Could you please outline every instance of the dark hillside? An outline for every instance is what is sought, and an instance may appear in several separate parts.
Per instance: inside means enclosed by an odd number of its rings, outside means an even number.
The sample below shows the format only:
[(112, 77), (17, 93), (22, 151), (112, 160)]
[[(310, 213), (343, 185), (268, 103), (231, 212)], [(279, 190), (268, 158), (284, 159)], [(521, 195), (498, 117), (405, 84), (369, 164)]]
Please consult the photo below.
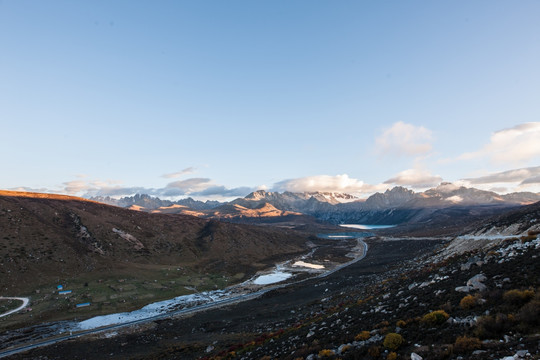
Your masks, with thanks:
[(283, 256), (304, 251), (306, 238), (299, 233), (283, 230), (217, 222), (184, 215), (149, 214), (120, 208), (72, 197), (41, 194), (2, 192), (0, 196), (0, 289), (15, 295), (32, 292), (36, 286), (84, 274), (104, 274), (115, 272), (129, 273), (130, 269), (136, 272), (140, 267), (157, 265), (186, 267), (200, 273), (222, 272), (231, 274), (252, 272), (264, 264)]

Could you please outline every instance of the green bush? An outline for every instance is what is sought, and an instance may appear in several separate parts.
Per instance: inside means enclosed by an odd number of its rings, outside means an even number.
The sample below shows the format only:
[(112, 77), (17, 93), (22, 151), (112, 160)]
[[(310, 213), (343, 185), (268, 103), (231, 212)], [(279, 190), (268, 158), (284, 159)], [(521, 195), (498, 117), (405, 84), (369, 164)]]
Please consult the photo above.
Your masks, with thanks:
[(421, 321), (424, 324), (431, 326), (439, 325), (443, 323), (447, 320), (448, 320), (449, 316), (445, 311), (441, 310), (437, 310), (424, 315)]
[(383, 346), (388, 349), (393, 351), (398, 349), (404, 342), (404, 341), (403, 337), (399, 334), (395, 333), (391, 333), (387, 334), (383, 342)]

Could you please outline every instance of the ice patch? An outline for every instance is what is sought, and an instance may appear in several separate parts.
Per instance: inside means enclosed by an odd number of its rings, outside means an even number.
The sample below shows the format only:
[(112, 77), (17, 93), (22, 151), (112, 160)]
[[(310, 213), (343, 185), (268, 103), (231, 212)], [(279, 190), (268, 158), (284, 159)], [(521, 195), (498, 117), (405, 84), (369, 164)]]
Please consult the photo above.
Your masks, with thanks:
[(262, 275), (253, 280), (253, 283), (257, 285), (266, 285), (280, 282), (285, 280), (291, 277), (293, 275), (292, 274), (284, 272), (278, 271), (275, 272), (270, 274), (264, 275)]
[(309, 268), (314, 269), (323, 269), (326, 268), (322, 265), (313, 264), (304, 262), (305, 261), (297, 261), (291, 266), (296, 266)]

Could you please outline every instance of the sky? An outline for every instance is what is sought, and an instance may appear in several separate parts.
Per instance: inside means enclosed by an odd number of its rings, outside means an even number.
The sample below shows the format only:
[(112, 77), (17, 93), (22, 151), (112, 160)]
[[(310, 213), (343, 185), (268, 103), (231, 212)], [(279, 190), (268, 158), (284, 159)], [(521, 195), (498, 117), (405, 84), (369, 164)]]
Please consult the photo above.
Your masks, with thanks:
[(505, 193), (515, 191), (540, 191), (540, 1), (528, 1), (330, 1), (308, 0), (284, 1), (174, 1), (106, 0), (80, 1), (0, 0), (0, 189), (61, 193), (79, 196), (124, 196), (145, 193), (164, 198), (228, 199), (243, 196), (254, 190), (347, 192), (362, 197), (399, 185), (418, 191), (447, 182)]

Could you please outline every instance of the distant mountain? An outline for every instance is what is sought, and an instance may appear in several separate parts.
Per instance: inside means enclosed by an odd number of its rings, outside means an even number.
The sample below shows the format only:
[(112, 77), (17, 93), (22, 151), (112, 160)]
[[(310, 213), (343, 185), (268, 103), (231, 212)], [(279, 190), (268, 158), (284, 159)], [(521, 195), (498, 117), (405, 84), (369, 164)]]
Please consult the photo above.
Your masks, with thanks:
[(331, 206), (346, 203), (357, 201), (361, 201), (359, 198), (349, 194), (343, 193), (319, 192), (303, 192), (299, 193), (289, 192), (268, 192), (263, 190), (259, 190), (250, 194), (245, 197), (234, 200), (230, 203), (238, 204), (250, 208), (254, 208), (263, 203), (269, 203), (281, 210), (308, 213), (319, 210), (320, 206), (331, 210)]
[(146, 194), (137, 194), (130, 197), (124, 197), (119, 199), (115, 199), (110, 197), (92, 197), (91, 200), (115, 206), (136, 209), (136, 210), (149, 211), (156, 210), (162, 208), (168, 208), (174, 205), (179, 205), (192, 210), (206, 210), (214, 208), (223, 204), (223, 203), (216, 201), (209, 201), (204, 202), (196, 200), (190, 197), (176, 201), (163, 200), (157, 197), (153, 197)]
[(394, 187), (393, 189), (387, 190), (383, 193), (378, 193), (374, 194), (368, 198), (365, 202), (362, 207), (366, 209), (385, 209), (398, 207), (418, 197), (418, 195), (414, 191), (407, 189), (403, 187)]
[[(524, 192), (501, 195), (494, 192), (460, 186), (450, 183), (442, 183), (437, 187), (418, 193), (400, 186), (387, 190), (383, 193), (376, 193), (364, 200), (346, 193), (319, 192), (269, 192), (262, 190), (253, 192), (243, 198), (239, 198), (227, 203), (212, 201), (201, 202), (190, 198), (174, 202), (143, 195), (137, 195), (116, 200), (108, 198), (92, 198), (94, 200), (142, 211), (186, 214), (209, 218), (224, 219), (231, 221), (252, 221), (257, 218), (261, 218), (307, 215), (333, 224), (352, 223), (377, 224), (399, 224), (411, 222), (420, 223), (427, 221), (436, 214), (442, 219), (449, 218), (451, 213), (458, 213), (465, 217), (469, 214), (494, 214), (493, 207), (505, 208), (530, 204), (540, 200), (540, 194)], [(437, 211), (455, 207), (455, 211)]]
[(268, 203), (261, 204), (254, 208), (247, 208), (237, 204), (233, 204), (229, 203), (210, 210), (206, 213), (208, 217), (223, 219), (246, 218), (256, 218), (279, 217), (294, 215), (303, 215), (300, 213), (280, 210)]

